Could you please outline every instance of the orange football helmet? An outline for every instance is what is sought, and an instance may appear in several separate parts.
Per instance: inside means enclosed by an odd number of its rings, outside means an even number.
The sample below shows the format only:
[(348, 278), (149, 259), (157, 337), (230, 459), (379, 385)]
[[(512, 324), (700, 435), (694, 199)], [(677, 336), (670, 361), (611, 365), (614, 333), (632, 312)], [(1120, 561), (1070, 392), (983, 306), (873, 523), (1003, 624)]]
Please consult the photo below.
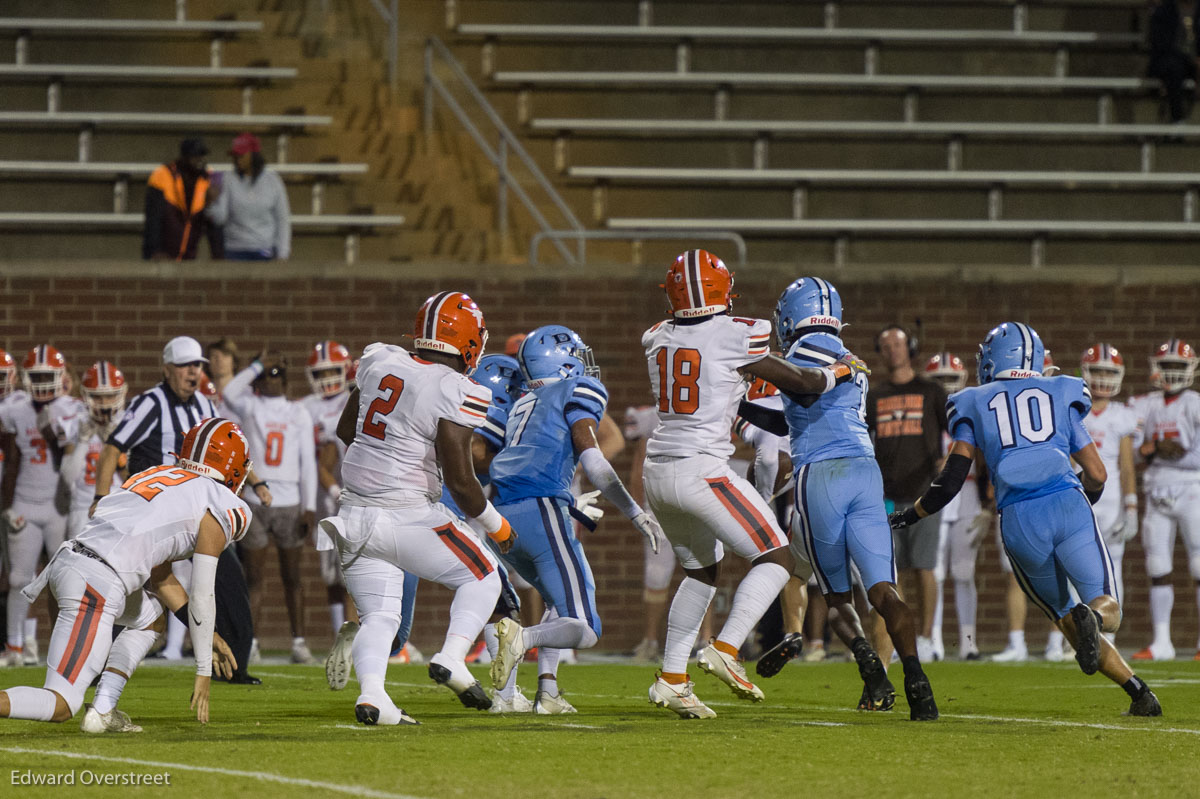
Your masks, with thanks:
[(948, 394), (954, 393), (963, 389), (967, 385), (968, 373), (964, 363), (956, 356), (947, 350), (931, 357), (926, 364), (924, 371), (927, 376), (941, 383)]
[(1044, 348), (1044, 355), (1042, 376), (1049, 377), (1057, 375), (1061, 372), (1061, 368), (1056, 365), (1049, 348)]
[(25, 385), (31, 399), (36, 402), (49, 402), (65, 394), (64, 377), (66, 370), (65, 357), (51, 345), (45, 344), (30, 349), (23, 363)]
[(218, 397), (218, 391), (212, 380), (202, 375), (199, 384), (198, 391), (204, 396), (215, 402)]
[(336, 396), (346, 390), (347, 383), (347, 374), (351, 361), (348, 350), (337, 341), (326, 340), (317, 343), (308, 357), (306, 368), (307, 375), (314, 394), (324, 397)]
[(109, 361), (98, 361), (87, 370), (82, 381), (82, 393), (93, 421), (101, 425), (106, 425), (113, 421), (123, 410), (127, 392), (127, 385), (122, 372)]
[(219, 418), (209, 418), (202, 421), (186, 433), (177, 461), (179, 467), (213, 479), (229, 488), (235, 495), (239, 494), (251, 468), (247, 442), (240, 428), (230, 420)]
[(680, 254), (669, 269), (664, 286), (669, 300), (671, 313), (678, 318), (696, 318), (731, 310), (733, 276), (719, 258), (704, 250), (696, 249)]
[(1094, 396), (1100, 398), (1109, 398), (1117, 395), (1120, 391), (1125, 369), (1122, 357), (1116, 348), (1102, 342), (1088, 348), (1081, 356), (1081, 374)]
[(1152, 375), (1158, 374), (1161, 388), (1168, 393), (1173, 393), (1188, 387), (1193, 383), (1198, 359), (1194, 350), (1188, 343), (1180, 339), (1172, 338), (1158, 347), (1150, 360)]
[(476, 302), (463, 292), (442, 292), (428, 298), (419, 309), (415, 321), (414, 344), (416, 348), (462, 356), (466, 372), (473, 368), (485, 350), (488, 335), (483, 315)]
[(0, 349), (0, 400), (8, 396), (16, 388), (16, 379), (17, 371), (16, 362), (8, 352)]

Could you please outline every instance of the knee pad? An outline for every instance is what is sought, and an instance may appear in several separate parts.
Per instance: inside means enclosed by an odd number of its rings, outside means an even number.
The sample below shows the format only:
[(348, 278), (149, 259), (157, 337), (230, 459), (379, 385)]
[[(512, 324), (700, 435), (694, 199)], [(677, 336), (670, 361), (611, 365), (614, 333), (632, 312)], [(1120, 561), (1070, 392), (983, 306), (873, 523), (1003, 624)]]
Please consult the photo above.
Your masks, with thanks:
[(394, 637), (396, 631), (403, 621), (401, 613), (397, 610), (378, 610), (360, 614), (360, 629), (366, 629), (369, 625), (380, 630), (385, 626), (391, 630), (388, 638)]
[(951, 563), (951, 576), (957, 582), (965, 582), (969, 583), (974, 582), (976, 566), (974, 559), (961, 561)]
[[(1158, 578), (1168, 575), (1172, 570), (1172, 559), (1170, 551), (1157, 551), (1156, 547), (1155, 549), (1146, 549), (1146, 573), (1152, 579)], [(1189, 565), (1193, 570), (1194, 575), (1195, 571), (1194, 561), (1189, 557)]]
[[(599, 636), (599, 632), (593, 628), (589, 627), (580, 643), (578, 648), (585, 649), (595, 646), (598, 641)], [(600, 627), (599, 622), (597, 619), (596, 627)]]

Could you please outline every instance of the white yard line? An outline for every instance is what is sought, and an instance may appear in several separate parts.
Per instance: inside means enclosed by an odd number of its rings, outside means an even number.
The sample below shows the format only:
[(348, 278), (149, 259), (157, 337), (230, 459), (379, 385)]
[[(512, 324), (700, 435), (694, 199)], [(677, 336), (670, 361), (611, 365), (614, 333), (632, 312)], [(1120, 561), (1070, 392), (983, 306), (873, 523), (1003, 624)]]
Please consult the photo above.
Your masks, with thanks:
[(31, 754), (40, 756), (89, 761), (100, 761), (175, 771), (189, 771), (250, 779), (293, 786), (379, 799), (421, 799), (410, 795), (382, 791), (366, 787), (332, 783), (272, 774), (221, 768), (217, 767), (155, 761), (53, 750), (42, 750), (20, 747), (0, 747), (0, 751), (18, 754)]

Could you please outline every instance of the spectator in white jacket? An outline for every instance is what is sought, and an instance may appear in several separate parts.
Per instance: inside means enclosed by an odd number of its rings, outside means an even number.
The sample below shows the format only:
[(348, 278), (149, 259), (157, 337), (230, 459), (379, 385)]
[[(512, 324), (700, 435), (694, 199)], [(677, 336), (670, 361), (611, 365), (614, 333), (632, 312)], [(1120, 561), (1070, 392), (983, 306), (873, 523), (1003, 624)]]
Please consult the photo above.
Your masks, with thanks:
[[(269, 508), (254, 504), (252, 521), (242, 543), (246, 576), (255, 628), (259, 630), (267, 544), (273, 541), (277, 547), (287, 610), (292, 634), (292, 661), (299, 663), (313, 662), (304, 638), (304, 600), (301, 577), (301, 567), (306, 541), (314, 529), (317, 488), (317, 470), (313, 420), (303, 404), (286, 399), (286, 364), (278, 354), (260, 355), (225, 387), (224, 401), (238, 416), (249, 444), (256, 474), (269, 485), (274, 500)], [(252, 662), (257, 649), (256, 641), (251, 654)]]
[(234, 139), (230, 152), (234, 160), (234, 173), (222, 173), (210, 185), (206, 212), (213, 225), (222, 226), (226, 260), (287, 260), (291, 250), (291, 215), (285, 187), (278, 173), (266, 167), (259, 139), (251, 133), (242, 133)]

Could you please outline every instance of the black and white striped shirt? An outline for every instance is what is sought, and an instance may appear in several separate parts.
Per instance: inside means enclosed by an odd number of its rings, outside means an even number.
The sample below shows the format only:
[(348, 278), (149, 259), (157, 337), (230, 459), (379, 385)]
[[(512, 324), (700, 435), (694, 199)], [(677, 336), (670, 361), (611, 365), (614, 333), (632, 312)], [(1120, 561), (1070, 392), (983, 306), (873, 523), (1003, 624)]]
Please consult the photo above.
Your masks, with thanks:
[(185, 402), (164, 382), (135, 397), (107, 442), (129, 454), (128, 472), (132, 475), (155, 466), (174, 463), (174, 455), (181, 449), (186, 432), (203, 419), (218, 416), (211, 400), (197, 392)]

